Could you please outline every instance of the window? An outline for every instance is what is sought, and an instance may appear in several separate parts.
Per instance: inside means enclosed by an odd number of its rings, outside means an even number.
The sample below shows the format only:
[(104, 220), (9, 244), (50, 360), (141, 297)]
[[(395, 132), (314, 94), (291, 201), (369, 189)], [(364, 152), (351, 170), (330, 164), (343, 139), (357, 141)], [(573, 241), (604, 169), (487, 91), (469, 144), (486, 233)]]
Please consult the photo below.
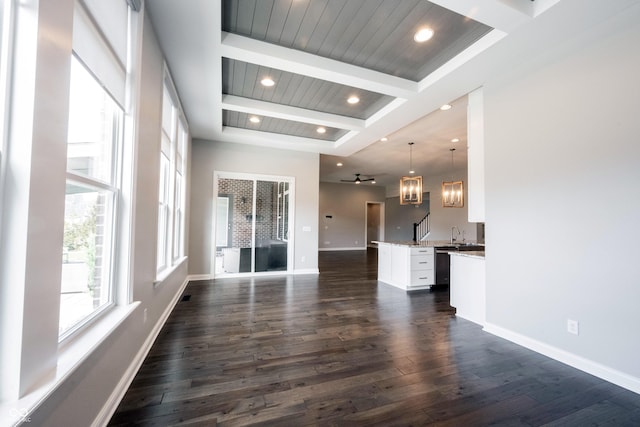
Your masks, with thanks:
[(73, 49), (70, 80), (65, 206), (59, 326), (59, 340), (63, 339), (115, 303), (116, 235), (120, 214), (118, 201), (120, 196), (124, 112), (123, 108), (126, 88), (127, 42), (129, 9), (125, 0), (109, 2), (108, 8), (101, 0), (77, 0), (74, 6), (73, 29)]
[(177, 101), (177, 97), (168, 75), (164, 83), (162, 113), (162, 135), (160, 161), (160, 174), (158, 206), (157, 272), (161, 274), (171, 267), (175, 265), (184, 257), (185, 211), (185, 164), (188, 136)]
[(118, 176), (117, 160), (122, 138), (123, 111), (85, 67), (74, 56), (72, 60), (67, 154), (67, 184), (66, 188), (61, 299), (59, 332), (62, 336), (84, 320), (112, 304), (114, 300), (113, 279), (114, 266), (113, 259), (114, 237), (117, 216)]

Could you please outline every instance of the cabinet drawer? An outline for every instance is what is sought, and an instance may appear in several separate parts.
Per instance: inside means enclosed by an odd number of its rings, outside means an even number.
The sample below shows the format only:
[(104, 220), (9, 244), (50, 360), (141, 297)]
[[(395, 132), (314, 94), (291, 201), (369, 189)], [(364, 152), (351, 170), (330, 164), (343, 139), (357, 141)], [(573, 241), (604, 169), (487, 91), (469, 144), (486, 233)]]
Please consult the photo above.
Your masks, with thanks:
[(411, 256), (411, 270), (416, 270), (433, 269), (434, 265), (434, 261), (433, 256), (428, 256), (422, 255), (420, 256)]
[(420, 270), (412, 271), (411, 275), (410, 286), (419, 286), (434, 285), (434, 273), (433, 269), (430, 270)]
[(434, 248), (432, 247), (413, 247), (415, 248), (411, 248), (411, 254), (412, 256), (419, 255), (431, 255), (431, 257), (434, 253)]

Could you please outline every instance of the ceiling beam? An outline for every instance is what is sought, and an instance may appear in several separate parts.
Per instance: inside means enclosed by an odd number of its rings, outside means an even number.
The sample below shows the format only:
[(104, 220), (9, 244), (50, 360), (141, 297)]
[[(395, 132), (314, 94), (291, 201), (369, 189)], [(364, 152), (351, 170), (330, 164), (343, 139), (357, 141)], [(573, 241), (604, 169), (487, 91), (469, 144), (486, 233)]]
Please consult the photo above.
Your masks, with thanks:
[(533, 8), (530, 4), (505, 0), (462, 1), (456, 0), (431, 0), (431, 2), (440, 6), (501, 31), (509, 33), (526, 22), (532, 19), (534, 14)]
[(410, 98), (416, 95), (419, 86), (416, 82), (327, 58), (321, 57), (294, 49), (287, 48), (222, 31), (222, 41), (220, 55), (228, 58), (291, 72), (362, 89), (399, 98)]
[(355, 131), (361, 131), (365, 126), (364, 120), (347, 117), (323, 112), (263, 101), (231, 95), (223, 95), (221, 108), (228, 110), (271, 117), (305, 123)]
[(254, 130), (230, 127), (223, 127), (221, 135), (224, 141), (279, 149), (309, 152), (324, 154), (330, 153), (334, 150), (335, 142), (328, 140), (322, 140), (275, 133), (263, 132)]

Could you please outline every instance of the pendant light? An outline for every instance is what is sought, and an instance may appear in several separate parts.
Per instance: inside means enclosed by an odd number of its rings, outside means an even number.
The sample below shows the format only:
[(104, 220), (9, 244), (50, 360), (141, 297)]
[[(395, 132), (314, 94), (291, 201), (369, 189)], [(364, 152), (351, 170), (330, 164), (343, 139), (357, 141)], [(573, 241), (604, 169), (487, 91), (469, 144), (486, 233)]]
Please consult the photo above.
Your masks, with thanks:
[(403, 205), (407, 204), (420, 205), (422, 202), (422, 176), (412, 176), (415, 172), (412, 163), (412, 147), (415, 142), (409, 142), (408, 144), (410, 148), (410, 164), (409, 173), (411, 176), (403, 176), (400, 180), (400, 204)]
[[(462, 208), (464, 205), (464, 194), (463, 181), (442, 181), (442, 206), (447, 207)], [(451, 156), (451, 160), (452, 178), (453, 176), (454, 167), (453, 158), (455, 148), (450, 148)]]

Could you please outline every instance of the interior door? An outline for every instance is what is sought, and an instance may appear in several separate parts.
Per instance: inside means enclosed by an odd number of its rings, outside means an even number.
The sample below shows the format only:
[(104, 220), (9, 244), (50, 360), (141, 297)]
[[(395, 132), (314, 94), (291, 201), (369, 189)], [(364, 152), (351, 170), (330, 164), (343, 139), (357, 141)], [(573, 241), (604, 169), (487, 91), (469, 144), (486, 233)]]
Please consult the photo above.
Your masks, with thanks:
[(254, 234), (255, 240), (255, 272), (274, 271), (287, 271), (288, 244), (285, 239), (288, 235), (288, 225), (285, 220), (288, 207), (284, 192), (284, 183), (276, 181), (267, 181), (257, 180), (256, 185), (256, 209)]
[(217, 189), (215, 195), (217, 203), (216, 209), (215, 234), (216, 247), (215, 268), (216, 278), (228, 274), (281, 271), (287, 271), (290, 263), (290, 247), (288, 243), (290, 234), (291, 200), (293, 187), (292, 178), (228, 173), (221, 172), (216, 174)]

